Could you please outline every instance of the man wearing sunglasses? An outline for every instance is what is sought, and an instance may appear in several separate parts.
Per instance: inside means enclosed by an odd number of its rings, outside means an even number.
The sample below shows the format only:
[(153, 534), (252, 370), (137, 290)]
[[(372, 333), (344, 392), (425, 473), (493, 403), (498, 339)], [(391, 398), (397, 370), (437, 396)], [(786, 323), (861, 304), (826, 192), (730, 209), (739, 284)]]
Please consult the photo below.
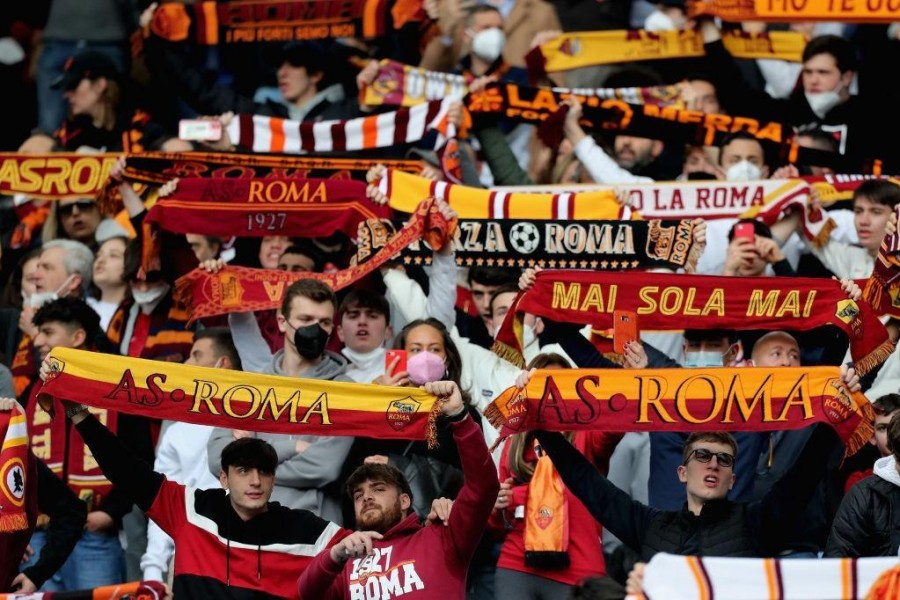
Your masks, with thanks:
[[(682, 464), (676, 468), (679, 479), (686, 484), (686, 501), (681, 510), (664, 511), (652, 508), (634, 500), (606, 479), (589, 460), (556, 432), (536, 431), (536, 437), (553, 462), (564, 483), (599, 522), (639, 555), (640, 561), (645, 562), (658, 552), (686, 555), (740, 557), (775, 556), (784, 545), (791, 525), (802, 513), (826, 469), (825, 457), (835, 443), (836, 435), (830, 427), (820, 424), (815, 427), (799, 458), (765, 496), (756, 502), (740, 503), (727, 500), (727, 493), (735, 483), (734, 464), (739, 450), (731, 434), (715, 432), (694, 433), (689, 436), (683, 448)], [(859, 379), (852, 368), (844, 366), (841, 373), (846, 386), (852, 391), (860, 390)], [(628, 593), (640, 592), (640, 566), (629, 577)]]

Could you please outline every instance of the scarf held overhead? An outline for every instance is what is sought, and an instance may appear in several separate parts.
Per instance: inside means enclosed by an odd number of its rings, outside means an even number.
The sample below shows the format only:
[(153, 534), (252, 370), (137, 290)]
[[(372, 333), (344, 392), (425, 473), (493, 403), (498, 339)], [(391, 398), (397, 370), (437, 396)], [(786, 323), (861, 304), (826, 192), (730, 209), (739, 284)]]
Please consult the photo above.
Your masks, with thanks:
[(432, 197), (444, 199), (463, 218), (486, 219), (536, 219), (541, 220), (574, 219), (616, 220), (629, 217), (631, 210), (624, 209), (617, 203), (612, 190), (584, 193), (539, 194), (498, 192), (443, 182), (439, 182), (394, 170), (389, 170), (377, 183), (380, 191), (388, 197), (391, 208), (403, 212), (412, 212), (416, 206), (416, 198)]
[(14, 153), (2, 153), (0, 157), (0, 195), (25, 194), (29, 196), (54, 200), (74, 198), (92, 197), (99, 193), (108, 178), (109, 173), (120, 155), (116, 154), (95, 154), (57, 153), (42, 155)]
[[(696, 57), (705, 55), (703, 40), (699, 32), (691, 30), (654, 31), (638, 30), (609, 30), (605, 31), (566, 33), (529, 51), (525, 58), (531, 81), (538, 81), (544, 74), (597, 65), (625, 63), (649, 60)], [(744, 32), (724, 31), (721, 37), (726, 48), (735, 58), (754, 59), (764, 58), (799, 62), (806, 42), (801, 33), (784, 31), (753, 34)]]
[[(450, 96), (461, 98), (469, 93), (464, 76), (427, 70), (385, 59), (380, 62), (378, 72), (372, 84), (366, 87), (362, 95), (362, 103), (368, 105), (388, 105), (408, 107), (425, 102), (439, 100)], [(675, 85), (644, 87), (567, 89), (563, 88), (553, 88), (555, 92), (607, 98), (617, 98), (632, 104), (649, 104), (665, 106), (680, 104), (681, 100), (679, 87)]]
[(443, 146), (447, 138), (455, 135), (447, 120), (447, 113), (451, 103), (458, 100), (448, 98), (390, 112), (348, 120), (323, 121), (312, 123), (258, 115), (240, 114), (227, 126), (230, 138), (236, 145), (250, 149), (254, 152), (271, 152), (293, 154), (316, 152), (347, 152), (388, 147), (400, 144), (417, 143), (432, 130), (439, 132), (435, 147)]
[(747, 277), (730, 277), (631, 272), (622, 274), (584, 271), (539, 271), (534, 286), (517, 297), (501, 327), (494, 346), (494, 351), (515, 364), (522, 365), (522, 316), (527, 313), (563, 322), (589, 324), (600, 330), (613, 328), (612, 314), (617, 308), (637, 312), (642, 330), (680, 331), (689, 323), (692, 329), (729, 329), (806, 330), (825, 325), (835, 325), (848, 335), (852, 355), (858, 372), (864, 374), (885, 360), (894, 349), (886, 330), (868, 303), (848, 299), (836, 281), (809, 278)]
[(651, 431), (771, 431), (800, 429), (818, 422), (825, 422), (835, 429), (847, 448), (846, 455), (852, 455), (869, 441), (873, 433), (874, 414), (869, 402), (862, 393), (851, 393), (842, 385), (839, 367), (677, 369), (537, 370), (524, 389), (508, 388), (485, 411), (485, 417), (501, 431), (500, 437), (535, 429), (562, 431), (595, 430), (615, 432)]
[(693, 17), (704, 15), (714, 16), (731, 22), (752, 21), (784, 22), (797, 21), (827, 21), (883, 23), (896, 22), (900, 16), (900, 5), (889, 0), (873, 0), (865, 2), (857, 0), (844, 1), (822, 0), (693, 0), (688, 3), (689, 15)]
[[(695, 242), (693, 226), (690, 220), (672, 220), (626, 221), (558, 220), (552, 221), (461, 219), (453, 243), (457, 265), (462, 266), (567, 268), (624, 270), (639, 268), (663, 268), (693, 272), (703, 248)], [(421, 243), (413, 243), (402, 254), (404, 264), (431, 264), (432, 249)]]
[(190, 41), (202, 45), (215, 45), (222, 43), (284, 42), (355, 37), (376, 38), (386, 33), (385, 15), (387, 11), (388, 0), (321, 0), (307, 1), (297, 0), (263, 1), (243, 0), (231, 2), (204, 1), (193, 4), (163, 3), (154, 13), (149, 29), (153, 34), (172, 42)]
[(191, 320), (236, 312), (269, 310), (279, 308), (285, 288), (298, 279), (314, 278), (325, 282), (336, 291), (355, 283), (395, 256), (410, 243), (423, 238), (434, 248), (440, 249), (454, 233), (456, 221), (446, 221), (432, 200), (425, 200), (418, 206), (405, 227), (392, 235), (373, 233), (367, 223), (383, 223), (379, 220), (361, 222), (358, 231), (359, 249), (352, 266), (335, 273), (293, 273), (277, 270), (252, 269), (241, 267), (226, 267), (213, 275), (197, 268), (176, 281), (176, 297), (189, 308)]
[(274, 235), (312, 237), (326, 237), (339, 230), (353, 237), (360, 222), (372, 218), (387, 217), (391, 211), (387, 207), (374, 204), (366, 198), (366, 186), (363, 182), (337, 180), (276, 178), (261, 179), (207, 178), (192, 178), (180, 179), (174, 192), (156, 202), (147, 214), (147, 220), (163, 229), (177, 233), (195, 233), (225, 237), (236, 236), (265, 236)]
[(55, 398), (144, 417), (270, 433), (345, 436), (363, 435), (384, 439), (435, 440), (434, 421), (435, 409), (440, 410), (434, 397), (420, 389), (337, 382), (248, 373), (108, 355), (98, 362), (96, 353), (57, 347), (49, 354), (51, 373), (40, 391), (42, 401)]

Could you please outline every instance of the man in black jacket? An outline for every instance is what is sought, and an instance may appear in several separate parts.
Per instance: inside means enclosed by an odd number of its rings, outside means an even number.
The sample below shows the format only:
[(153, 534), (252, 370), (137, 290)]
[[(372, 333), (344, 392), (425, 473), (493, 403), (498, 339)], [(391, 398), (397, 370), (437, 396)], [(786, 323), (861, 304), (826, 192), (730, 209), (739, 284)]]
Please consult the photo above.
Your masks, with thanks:
[[(665, 511), (654, 509), (634, 500), (609, 481), (559, 433), (536, 431), (536, 437), (553, 462), (564, 483), (583, 503), (595, 519), (640, 555), (641, 561), (647, 561), (659, 552), (687, 555), (739, 557), (774, 556), (784, 544), (784, 534), (806, 505), (825, 472), (826, 465), (822, 458), (831, 448), (836, 434), (827, 426), (818, 425), (795, 463), (761, 500), (751, 503), (735, 503), (726, 498), (735, 481), (733, 470), (737, 448), (732, 436), (726, 433), (695, 433), (688, 438), (683, 450), (683, 464), (677, 468), (679, 479), (686, 484), (686, 502), (680, 511)], [(842, 367), (842, 375), (846, 386), (853, 391), (859, 391), (859, 379), (852, 368)], [(629, 592), (640, 591), (630, 586)]]
[(863, 480), (854, 486), (843, 500), (833, 522), (831, 532), (826, 545), (826, 557), (856, 557), (897, 556), (900, 545), (900, 414), (895, 414), (888, 427), (888, 444), (892, 454), (875, 461), (874, 475)]

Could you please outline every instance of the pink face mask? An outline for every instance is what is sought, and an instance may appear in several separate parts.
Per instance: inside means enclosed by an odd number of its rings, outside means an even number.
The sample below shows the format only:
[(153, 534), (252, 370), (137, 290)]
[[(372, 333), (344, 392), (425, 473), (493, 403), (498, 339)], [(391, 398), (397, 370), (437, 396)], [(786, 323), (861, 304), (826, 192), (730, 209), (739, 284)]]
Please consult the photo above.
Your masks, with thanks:
[(407, 369), (410, 381), (416, 385), (422, 385), (428, 382), (438, 381), (442, 379), (446, 372), (446, 367), (443, 360), (438, 355), (426, 351), (422, 351), (408, 358), (407, 365)]

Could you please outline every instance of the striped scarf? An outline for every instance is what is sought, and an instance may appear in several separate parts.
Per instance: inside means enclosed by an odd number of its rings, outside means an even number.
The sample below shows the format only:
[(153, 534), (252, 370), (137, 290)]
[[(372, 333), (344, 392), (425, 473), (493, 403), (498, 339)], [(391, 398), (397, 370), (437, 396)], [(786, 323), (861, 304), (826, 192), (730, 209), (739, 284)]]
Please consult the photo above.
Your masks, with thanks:
[(250, 149), (254, 152), (273, 152), (289, 154), (301, 154), (313, 152), (349, 152), (387, 147), (418, 142), (431, 131), (438, 131), (437, 147), (442, 146), (447, 138), (456, 135), (445, 116), (453, 99), (449, 98), (391, 112), (348, 120), (321, 121), (314, 123), (258, 115), (240, 114), (228, 126), (229, 137), (236, 145)]
[(897, 21), (898, 9), (897, 4), (886, 1), (860, 2), (835, 2), (831, 0), (774, 1), (770, 0), (697, 0), (689, 2), (689, 16), (694, 17), (704, 15), (714, 16), (730, 22), (753, 21), (762, 21), (780, 23), (796, 21), (827, 21), (877, 23), (891, 23)]
[(821, 559), (813, 560), (798, 560), (681, 556), (658, 552), (647, 565), (643, 577), (643, 597), (647, 600), (708, 600), (731, 599), (778, 600), (800, 599), (885, 600), (896, 598), (896, 587), (893, 595), (882, 595), (879, 585), (882, 574), (893, 574), (897, 567), (897, 557)]
[(534, 194), (485, 190), (443, 182), (439, 182), (390, 169), (377, 183), (381, 192), (389, 198), (389, 204), (393, 209), (404, 212), (413, 212), (417, 198), (432, 197), (444, 199), (454, 208), (461, 218), (522, 219), (546, 220), (550, 219), (603, 220), (617, 220), (629, 218), (632, 214), (631, 210), (618, 204), (612, 190), (582, 193), (566, 192), (555, 194)]
[(0, 450), (0, 535), (29, 529), (29, 519), (26, 509), (26, 491), (32, 488), (29, 479), (29, 469), (28, 432), (24, 411), (20, 405), (15, 404), (11, 411), (0, 412), (0, 435), (3, 441)]

